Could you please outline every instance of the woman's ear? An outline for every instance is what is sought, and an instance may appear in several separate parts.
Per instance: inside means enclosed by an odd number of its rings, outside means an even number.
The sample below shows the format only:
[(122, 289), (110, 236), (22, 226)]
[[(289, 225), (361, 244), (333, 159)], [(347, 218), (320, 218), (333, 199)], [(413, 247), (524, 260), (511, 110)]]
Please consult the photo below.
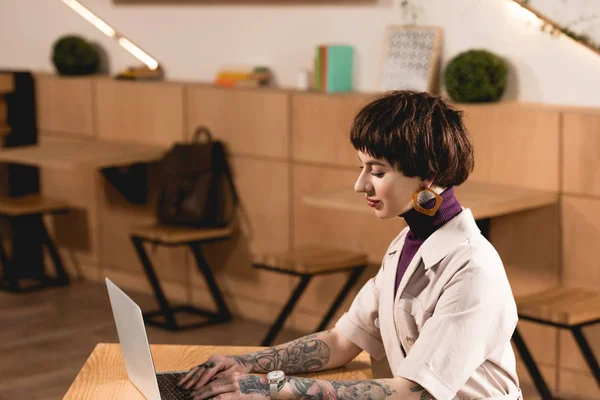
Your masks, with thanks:
[(432, 179), (428, 179), (430, 180), (421, 180), (420, 183), (420, 188), (426, 188), (424, 187), (430, 188), (433, 184), (434, 180)]

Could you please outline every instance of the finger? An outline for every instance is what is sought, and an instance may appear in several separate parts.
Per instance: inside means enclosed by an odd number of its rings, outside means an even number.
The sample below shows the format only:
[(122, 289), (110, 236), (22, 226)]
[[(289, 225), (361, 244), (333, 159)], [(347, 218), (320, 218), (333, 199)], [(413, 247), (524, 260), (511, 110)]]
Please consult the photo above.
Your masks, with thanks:
[(189, 370), (185, 376), (180, 379), (177, 383), (178, 386), (182, 386), (183, 385), (191, 379), (193, 375), (194, 375), (198, 372), (199, 368), (197, 367), (193, 367), (193, 368)]
[(205, 364), (202, 364), (197, 367), (197, 370), (193, 373), (188, 373), (190, 376), (182, 386), (183, 388), (188, 389), (192, 389), (194, 386), (202, 377), (206, 372), (206, 368)]
[(229, 381), (228, 382), (222, 381), (218, 381), (220, 382), (215, 382), (196, 390), (191, 394), (194, 399), (202, 400), (212, 398), (220, 395), (224, 395), (229, 393), (233, 393), (237, 390), (236, 386), (233, 382)]
[(211, 380), (220, 372), (226, 370), (226, 367), (222, 364), (217, 365), (213, 362), (208, 362), (204, 363), (205, 368), (199, 380), (196, 382), (195, 387), (197, 389), (204, 386)]

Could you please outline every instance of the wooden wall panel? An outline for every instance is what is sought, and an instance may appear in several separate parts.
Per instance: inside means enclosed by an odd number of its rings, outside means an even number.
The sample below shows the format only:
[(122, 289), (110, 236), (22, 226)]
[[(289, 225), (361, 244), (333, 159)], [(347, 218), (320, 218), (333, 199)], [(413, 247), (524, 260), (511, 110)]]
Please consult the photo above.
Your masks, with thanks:
[[(358, 175), (359, 169), (346, 169), (301, 165), (293, 165), (294, 186), (293, 209), (294, 231), (293, 247), (309, 244), (321, 244), (368, 253), (369, 261), (376, 266), (369, 269), (363, 275), (362, 283), (376, 273), (386, 250), (390, 243), (405, 226), (403, 219), (378, 220), (375, 215), (348, 212), (325, 208), (319, 208), (305, 204), (301, 199), (304, 194), (340, 188), (345, 186), (352, 187)], [(322, 317), (338, 291), (343, 285), (346, 277), (343, 273), (315, 278), (298, 304), (298, 310), (315, 316), (307, 328), (312, 329), (317, 326), (314, 322)], [(352, 299), (360, 288), (360, 283), (349, 295), (339, 314), (348, 308)]]
[[(144, 273), (142, 265), (138, 258), (130, 238), (130, 232), (133, 227), (151, 225), (155, 223), (155, 198), (151, 193), (148, 203), (144, 205), (129, 204), (115, 188), (102, 177), (102, 190), (99, 202), (99, 217), (102, 222), (102, 226), (100, 230), (100, 244), (104, 267), (114, 270), (121, 270), (137, 275), (143, 280), (147, 279)], [(189, 265), (187, 261), (188, 251), (182, 247), (153, 246), (146, 244), (147, 253), (154, 265), (155, 271), (161, 280), (185, 284), (189, 281)]]
[(292, 93), (292, 139), (293, 159), (297, 161), (306, 161), (332, 165), (349, 166), (358, 166), (357, 155), (356, 151), (351, 144), (349, 139), (351, 123), (361, 106), (367, 103), (373, 96), (360, 94), (328, 95), (313, 93)]
[(14, 81), (13, 74), (9, 73), (0, 73), (0, 94), (4, 94), (12, 92), (14, 89)]
[(600, 275), (598, 271), (597, 247), (600, 242), (600, 200), (583, 198), (578, 196), (564, 195), (562, 199), (563, 249), (563, 271), (562, 275), (563, 283), (570, 286), (581, 286), (596, 290), (600, 287)]
[[(598, 273), (597, 248), (600, 241), (600, 199), (583, 198), (579, 196), (564, 195), (562, 200), (563, 226), (563, 283), (568, 286), (585, 287), (598, 291), (600, 287), (600, 274)], [(590, 373), (571, 335), (567, 333), (560, 336), (561, 391), (564, 390), (597, 397), (597, 389), (592, 385), (593, 391), (578, 386)], [(584, 329), (584, 333), (588, 339), (595, 354), (600, 354), (600, 325), (596, 325)], [(572, 372), (563, 374), (564, 370), (569, 370)], [(584, 386), (589, 389), (589, 384)], [(577, 377), (578, 373), (582, 377)]]
[[(104, 278), (107, 277), (113, 281), (118, 286), (134, 298), (140, 293), (154, 296), (154, 293), (148, 280), (139, 273), (106, 267), (103, 270), (101, 278), (97, 281), (104, 286), (105, 284)], [(161, 287), (166, 298), (170, 301), (173, 307), (178, 303), (186, 303), (191, 300), (187, 285), (183, 283), (166, 280), (161, 280)], [(138, 303), (144, 312), (159, 310), (159, 304), (155, 303), (145, 307), (142, 304)], [(186, 322), (185, 318), (182, 320), (178, 319), (180, 321)], [(175, 317), (180, 319), (180, 316)]]
[(35, 83), (36, 93), (36, 108), (38, 129), (42, 132), (46, 131), (56, 133), (86, 137), (91, 137), (95, 136), (94, 123), (94, 92), (93, 87), (95, 78), (89, 77), (60, 77), (52, 75), (37, 75)]
[(563, 121), (563, 133), (562, 137), (563, 157), (562, 167), (563, 171), (563, 183), (562, 192), (600, 197), (600, 115), (594, 114), (565, 113)]
[(7, 123), (8, 113), (6, 101), (4, 97), (5, 96), (0, 95), (0, 126), (6, 125)]
[(559, 112), (540, 109), (521, 108), (517, 105), (501, 105), (460, 105), (465, 112), (465, 121), (472, 137), (475, 149), (475, 168), (471, 179), (493, 183), (506, 184), (545, 190), (559, 190)]
[(98, 137), (102, 139), (135, 142), (141, 142), (169, 146), (175, 141), (182, 140), (184, 136), (184, 106), (184, 86), (180, 84), (157, 82), (149, 83), (122, 81), (107, 79), (96, 79), (96, 95), (98, 130)]
[(560, 260), (561, 253), (560, 244), (560, 211), (558, 205), (525, 211), (495, 218), (492, 221), (490, 231), (490, 240), (498, 252), (505, 266), (514, 294), (520, 296), (537, 292), (556, 285), (560, 280), (561, 269)]
[(189, 138), (197, 126), (204, 125), (209, 127), (216, 137), (225, 142), (232, 154), (274, 157), (281, 158), (289, 158), (289, 93), (284, 91), (228, 89), (197, 85), (191, 85), (187, 87), (188, 99), (186, 132)]
[[(290, 248), (290, 194), (289, 165), (286, 161), (262, 160), (238, 156), (231, 158), (234, 178), (240, 197), (242, 207), (238, 228), (234, 237), (230, 240), (204, 245), (207, 261), (211, 266), (234, 312), (240, 312), (243, 317), (255, 318), (251, 310), (244, 308), (241, 299), (252, 299), (270, 304), (276, 309), (282, 305), (289, 294), (292, 278), (287, 275), (253, 269), (251, 265), (252, 253), (285, 251)], [(201, 303), (210, 299), (206, 295), (206, 286), (200, 274), (194, 271), (192, 275), (195, 302), (204, 306), (211, 305)], [(276, 313), (269, 316), (275, 319)]]
[[(490, 230), (490, 240), (502, 258), (513, 293), (517, 297), (541, 291), (558, 284), (560, 280), (560, 242), (559, 221), (560, 215), (558, 206), (551, 206), (503, 216), (493, 219)], [(558, 361), (558, 329), (531, 323), (526, 321), (519, 321), (519, 328), (536, 361), (547, 366), (556, 366)]]
[[(71, 276), (81, 276), (88, 278), (97, 275), (100, 267), (99, 238), (100, 223), (98, 219), (97, 204), (97, 198), (99, 191), (99, 177), (97, 171), (93, 169), (66, 170), (60, 169), (40, 168), (40, 191), (42, 195), (66, 201), (73, 207), (69, 213), (46, 218), (56, 242), (60, 248), (62, 259)], [(40, 137), (40, 143), (70, 141), (70, 139), (55, 138), (44, 135), (42, 130)]]

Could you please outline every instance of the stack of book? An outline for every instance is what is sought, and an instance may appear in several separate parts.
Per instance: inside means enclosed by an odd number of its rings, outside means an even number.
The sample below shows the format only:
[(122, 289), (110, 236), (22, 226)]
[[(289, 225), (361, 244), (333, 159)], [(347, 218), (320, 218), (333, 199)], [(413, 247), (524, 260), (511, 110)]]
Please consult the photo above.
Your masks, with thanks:
[(315, 67), (315, 82), (316, 90), (329, 93), (338, 92), (348, 92), (352, 90), (353, 70), (353, 62), (354, 56), (353, 47), (348, 45), (321, 45), (316, 48)]
[(220, 70), (214, 82), (216, 86), (227, 87), (257, 87), (269, 84), (272, 77), (270, 70), (266, 67), (250, 67), (246, 68), (238, 67), (228, 68)]

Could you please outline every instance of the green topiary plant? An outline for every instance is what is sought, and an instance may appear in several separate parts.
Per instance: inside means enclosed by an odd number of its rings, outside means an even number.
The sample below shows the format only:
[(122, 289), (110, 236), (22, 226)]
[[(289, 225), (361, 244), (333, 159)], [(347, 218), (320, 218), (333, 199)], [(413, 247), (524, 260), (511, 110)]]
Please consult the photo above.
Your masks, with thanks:
[(491, 102), (498, 101), (504, 93), (506, 85), (508, 72), (508, 67), (505, 61), (500, 57), (486, 50), (471, 50), (462, 53), (453, 58), (449, 63), (445, 71), (445, 82), (448, 94), (454, 101), (466, 103), (473, 102)]
[(99, 54), (93, 46), (81, 37), (74, 35), (68, 35), (60, 38), (54, 43), (53, 48), (52, 60), (55, 67), (61, 75), (82, 75), (94, 73), (98, 69), (99, 61)]

